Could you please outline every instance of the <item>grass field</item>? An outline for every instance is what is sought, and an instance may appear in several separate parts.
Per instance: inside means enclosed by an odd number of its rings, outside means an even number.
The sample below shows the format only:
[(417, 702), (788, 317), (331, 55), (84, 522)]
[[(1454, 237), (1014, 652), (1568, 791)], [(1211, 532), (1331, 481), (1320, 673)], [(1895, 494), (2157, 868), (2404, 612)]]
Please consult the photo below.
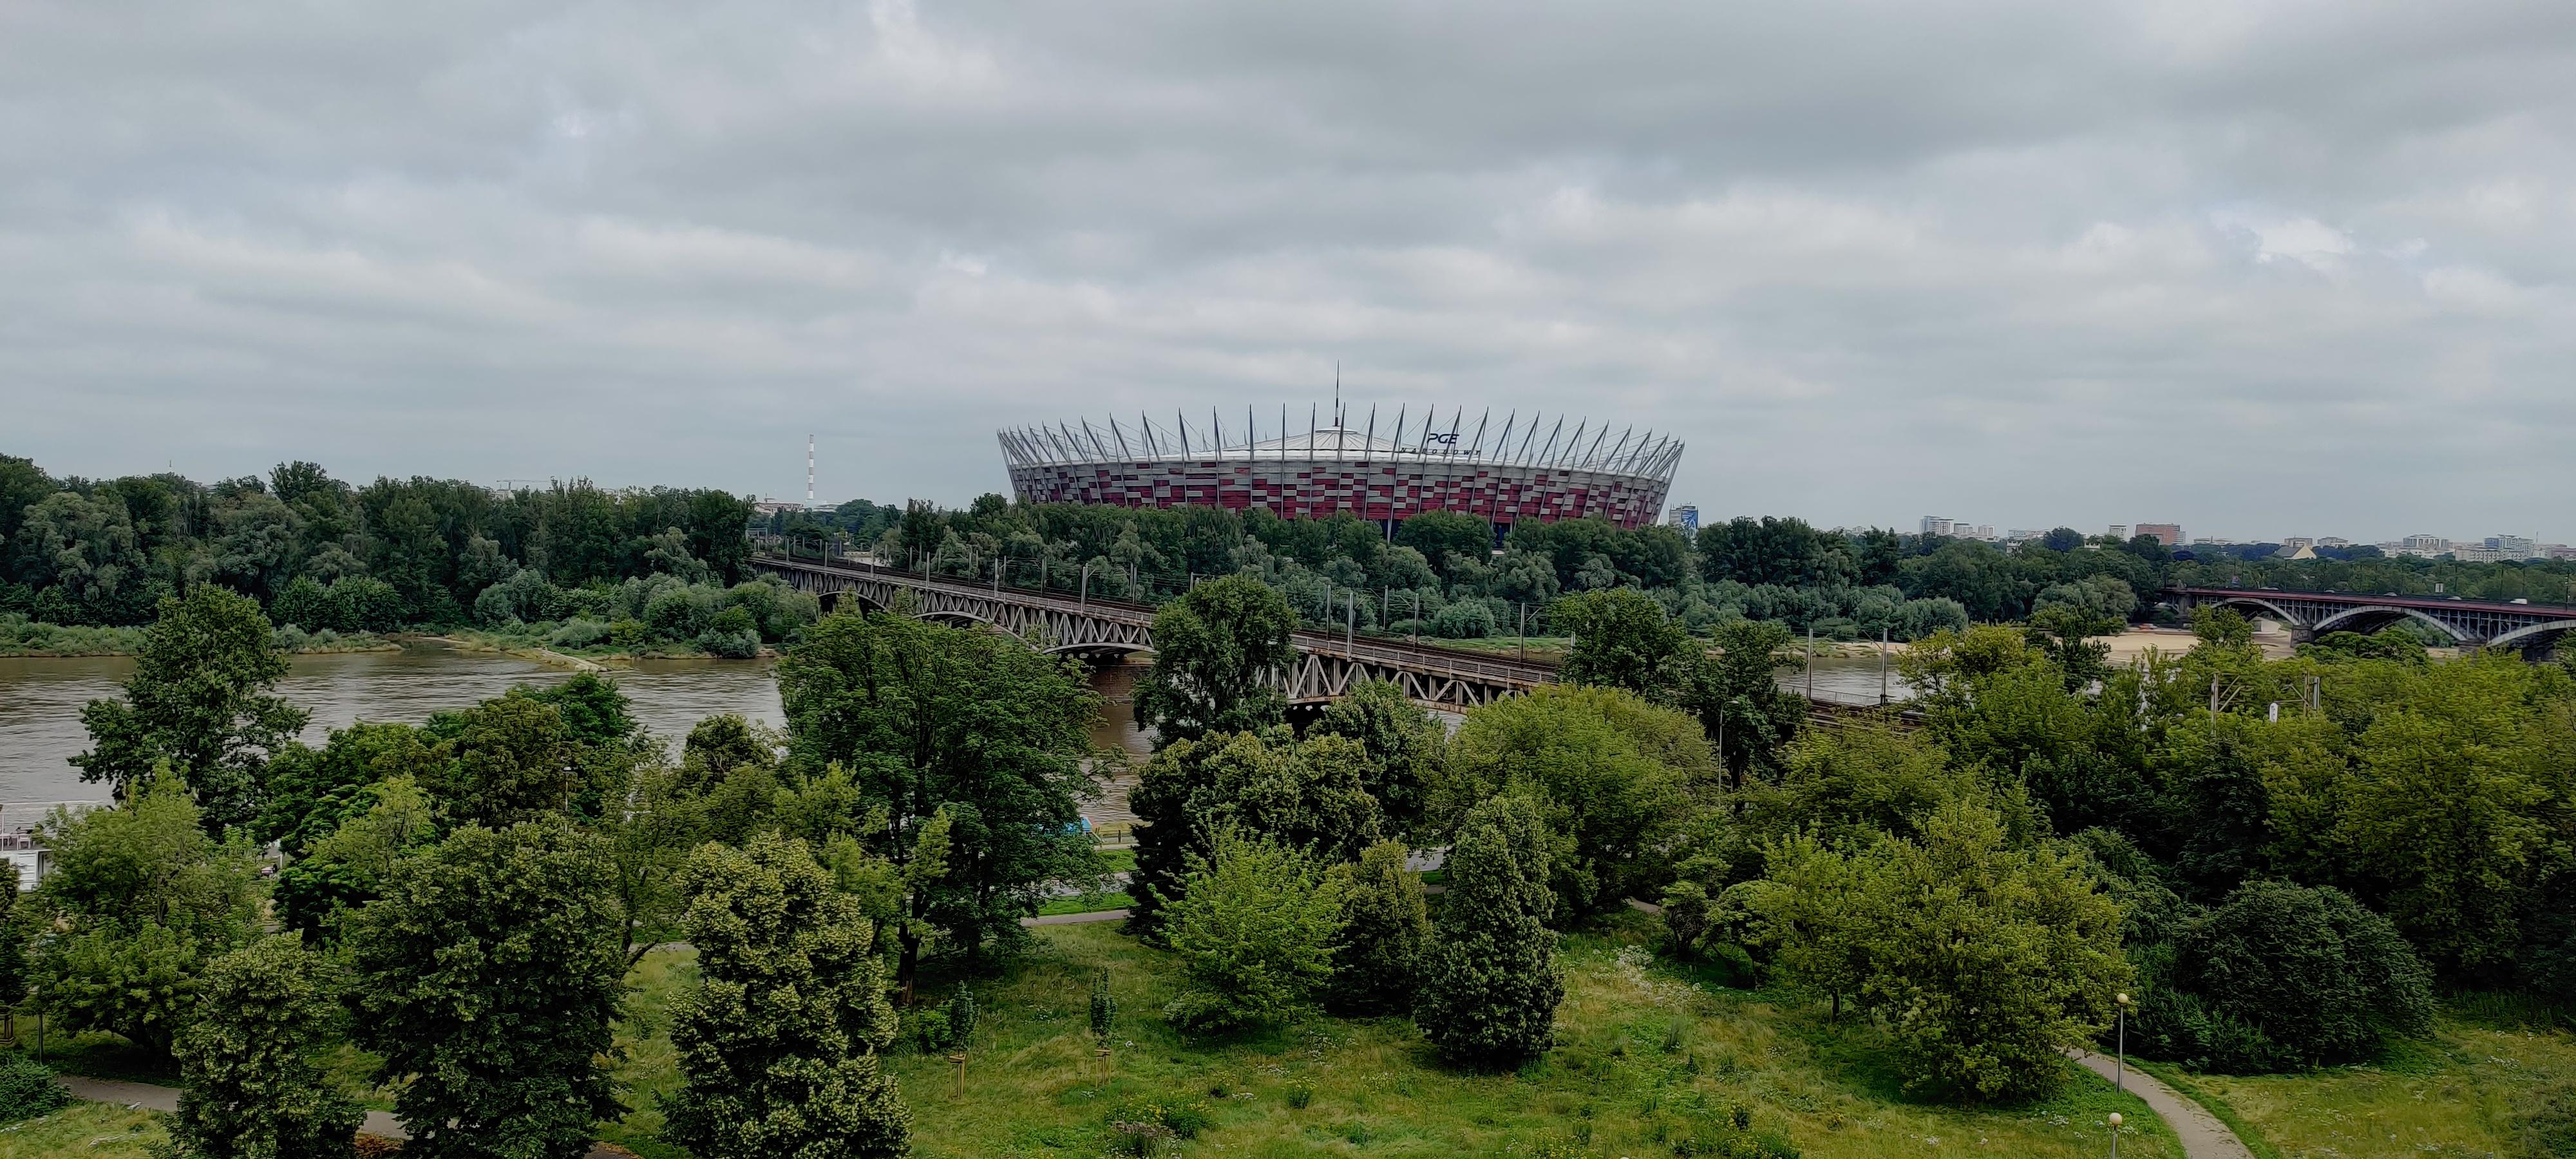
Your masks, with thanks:
[(102, 1159), (145, 1159), (149, 1144), (166, 1138), (149, 1113), (101, 1103), (76, 1103), (62, 1111), (0, 1128), (0, 1159), (50, 1159), (63, 1156), (93, 1156)]
[(2374, 1065), (2327, 1068), (2302, 1074), (2245, 1077), (2186, 1073), (2183, 1081), (2227, 1107), (2238, 1121), (2254, 1129), (2281, 1159), (2397, 1159), (2513, 1159), (2518, 1154), (2510, 1145), (2512, 1104), (2541, 1082), (2576, 1081), (2576, 1036), (2560, 1031), (2473, 1020), (2456, 1012), (2443, 1016), (2430, 1040), (2404, 1044), (2389, 1059)]
[[(1634, 933), (1577, 938), (1568, 943), (1569, 991), (1559, 1049), (1514, 1074), (1470, 1075), (1440, 1065), (1405, 1019), (1317, 1019), (1293, 1029), (1214, 1044), (1181, 1041), (1155, 1014), (1177, 985), (1170, 959), (1103, 924), (1041, 928), (1034, 953), (1004, 977), (978, 984), (983, 1014), (962, 1097), (945, 1060), (902, 1051), (892, 1061), (914, 1115), (920, 1156), (1100, 1155), (1112, 1120), (1139, 1117), (1147, 1103), (1198, 1110), (1211, 1125), (1172, 1153), (1218, 1155), (1672, 1155), (1668, 1139), (1739, 1105), (1751, 1110), (1754, 1130), (1779, 1132), (1812, 1159), (1995, 1155), (2075, 1158), (2107, 1152), (2104, 1114), (2124, 1111), (2123, 1156), (2180, 1159), (2179, 1149), (2142, 1104), (2078, 1073), (2063, 1096), (2040, 1105), (1975, 1112), (1920, 1104), (1902, 1097), (1885, 1047), (1866, 1031), (1827, 1028), (1813, 1006), (1773, 995), (1710, 990), (1650, 960)], [(690, 975), (685, 952), (649, 958), (625, 1041), (636, 1112), (603, 1136), (655, 1159), (680, 1154), (655, 1142), (651, 1094), (671, 1088), (666, 1015), (669, 992)], [(1086, 1023), (1090, 977), (1107, 965), (1121, 1006), (1111, 1059), (1096, 1060)]]

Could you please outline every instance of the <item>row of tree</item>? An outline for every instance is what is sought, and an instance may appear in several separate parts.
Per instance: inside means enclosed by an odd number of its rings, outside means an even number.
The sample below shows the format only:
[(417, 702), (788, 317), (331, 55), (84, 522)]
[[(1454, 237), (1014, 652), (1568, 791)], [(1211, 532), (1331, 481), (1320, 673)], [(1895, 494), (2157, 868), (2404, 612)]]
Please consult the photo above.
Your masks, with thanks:
[(2339, 558), (2291, 561), (2165, 548), (2151, 537), (2088, 537), (2063, 528), (2008, 550), (1980, 541), (1899, 534), (1884, 529), (1822, 530), (1794, 518), (1741, 518), (1686, 536), (1669, 526), (1623, 529), (1597, 518), (1516, 526), (1501, 536), (1480, 518), (1445, 511), (1420, 515), (1390, 528), (1348, 515), (1286, 521), (1264, 510), (1142, 509), (1014, 504), (990, 494), (964, 509), (943, 510), (917, 500), (903, 511), (863, 501), (838, 512), (780, 516), (775, 530), (787, 541), (863, 547), (899, 565), (1032, 587), (1159, 602), (1209, 576), (1245, 573), (1277, 587), (1308, 625), (1456, 638), (1558, 629), (1544, 615), (1558, 595), (1622, 587), (1643, 591), (1695, 632), (1731, 618), (1770, 620), (1829, 638), (1910, 640), (1977, 622), (2013, 621), (2053, 606), (2077, 606), (2128, 621), (2155, 613), (2161, 589), (2174, 585), (2271, 586), (2299, 590), (2466, 594), (2494, 599), (2576, 600), (2576, 562), (2488, 563), (2381, 557), (2373, 547)]
[(524, 569), (565, 590), (668, 572), (690, 582), (739, 583), (748, 555), (749, 504), (721, 491), (668, 489), (612, 493), (581, 483), (500, 492), (463, 481), (383, 478), (356, 488), (306, 461), (280, 465), (268, 474), (202, 483), (170, 473), (105, 480), (52, 477), (29, 459), (0, 455), (0, 611), (56, 624), (138, 625), (152, 621), (159, 599), (199, 583), (218, 583), (273, 607), (282, 598), (296, 603), (278, 622), (339, 629), (472, 623), (484, 593)]

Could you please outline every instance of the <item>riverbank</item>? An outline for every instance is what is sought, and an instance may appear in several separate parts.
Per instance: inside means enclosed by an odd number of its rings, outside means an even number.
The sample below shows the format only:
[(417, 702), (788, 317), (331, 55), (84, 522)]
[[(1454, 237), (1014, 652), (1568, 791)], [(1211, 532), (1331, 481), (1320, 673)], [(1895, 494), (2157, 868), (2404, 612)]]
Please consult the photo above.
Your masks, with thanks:
[[(132, 656), (142, 651), (146, 630), (140, 627), (67, 626), (28, 620), (12, 615), (0, 617), (0, 658), (78, 658)], [(289, 626), (276, 631), (277, 642), (289, 653), (319, 655), (398, 650), (402, 646), (390, 637), (364, 632), (343, 635), (327, 630), (308, 634)]]
[(454, 629), (440, 635), (418, 638), (440, 642), (465, 651), (496, 652), (575, 671), (604, 671), (606, 666), (657, 660), (771, 660), (780, 655), (774, 647), (763, 646), (755, 657), (726, 657), (689, 643), (658, 643), (626, 647), (610, 646), (560, 650), (541, 638), (475, 629)]

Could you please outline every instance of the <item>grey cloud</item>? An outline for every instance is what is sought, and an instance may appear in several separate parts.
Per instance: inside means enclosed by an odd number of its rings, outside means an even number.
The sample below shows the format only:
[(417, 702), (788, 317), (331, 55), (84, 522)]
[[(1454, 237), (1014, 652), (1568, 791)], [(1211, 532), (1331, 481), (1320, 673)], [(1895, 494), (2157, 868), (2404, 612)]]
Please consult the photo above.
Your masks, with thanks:
[(1691, 443), (1675, 495), (1704, 509), (1891, 524), (1931, 510), (2014, 526), (2170, 519), (2226, 535), (2526, 531), (2564, 540), (2576, 306), (2576, 11), (2560, 3), (1967, 5), (821, 4), (88, 5), (30, 0), (0, 10), (0, 417), (0, 449), (87, 474), (178, 466), (207, 477), (313, 456), (348, 474), (565, 475), (796, 491), (803, 434), (821, 435), (827, 495), (961, 499), (1002, 485), (992, 427), (1101, 409), (1239, 413), (1326, 391), (1337, 360), (1352, 397), (1395, 404), (1575, 408), (1674, 429)]

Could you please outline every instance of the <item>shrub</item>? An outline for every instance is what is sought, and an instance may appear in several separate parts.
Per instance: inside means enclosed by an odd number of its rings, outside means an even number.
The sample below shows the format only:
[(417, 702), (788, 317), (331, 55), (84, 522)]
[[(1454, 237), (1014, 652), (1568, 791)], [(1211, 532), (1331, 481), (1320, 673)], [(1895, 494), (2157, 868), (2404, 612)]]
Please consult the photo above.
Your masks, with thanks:
[(1190, 977), (1191, 987), (1165, 1006), (1165, 1017), (1186, 1032), (1224, 1032), (1291, 1020), (1302, 1013), (1331, 977), (1332, 944), (1340, 929), (1343, 881), (1306, 854), (1227, 827), (1216, 834), (1212, 855), (1188, 854), (1187, 893), (1164, 906), (1165, 936)]
[(2335, 889), (2259, 880), (2239, 887), (2224, 903), (2187, 925), (2168, 951), (2145, 954), (2160, 985), (2146, 988), (2135, 1028), (2152, 1051), (2222, 1071), (2259, 1072), (2364, 1060), (2379, 1055), (2390, 1037), (2425, 1033), (2433, 1010), (2429, 971), (2389, 921)]
[(565, 622), (550, 635), (548, 641), (551, 647), (577, 649), (595, 646), (608, 638), (610, 634), (610, 625), (595, 619), (575, 618)]
[(50, 1069), (22, 1054), (0, 1055), (0, 1122), (13, 1123), (48, 1114), (69, 1104), (73, 1099)]
[(1554, 906), (1548, 887), (1547, 835), (1535, 809), (1519, 796), (1498, 796), (1469, 812), (1447, 861), (1449, 891), (1427, 951), (1414, 1016), (1428, 1039), (1449, 1059), (1476, 1064), (1512, 1064), (1544, 1052), (1553, 1041), (1553, 1015), (1564, 994), (1564, 978), (1553, 958), (1557, 937), (1543, 925)]
[(1369, 846), (1358, 863), (1339, 866), (1333, 871), (1346, 881), (1342, 931), (1335, 945), (1329, 1005), (1342, 1012), (1373, 1014), (1408, 1010), (1419, 974), (1422, 945), (1430, 929), (1420, 881), (1404, 867), (1408, 850), (1401, 842), (1387, 841)]
[(1104, 967), (1097, 972), (1089, 1005), (1089, 1024), (1092, 1035), (1101, 1047), (1106, 1047), (1112, 1035), (1117, 1004), (1110, 990), (1108, 970)]
[(757, 633), (747, 629), (733, 632), (718, 631), (712, 628), (696, 637), (697, 645), (717, 657), (737, 659), (749, 659), (758, 656), (760, 648), (760, 638)]
[(1313, 1089), (1301, 1084), (1290, 1087), (1286, 1093), (1286, 1102), (1291, 1109), (1303, 1110), (1310, 1106), (1313, 1098)]
[(1480, 601), (1462, 601), (1443, 608), (1429, 618), (1429, 633), (1443, 638), (1462, 639), (1478, 639), (1492, 635), (1496, 629), (1491, 609)]

